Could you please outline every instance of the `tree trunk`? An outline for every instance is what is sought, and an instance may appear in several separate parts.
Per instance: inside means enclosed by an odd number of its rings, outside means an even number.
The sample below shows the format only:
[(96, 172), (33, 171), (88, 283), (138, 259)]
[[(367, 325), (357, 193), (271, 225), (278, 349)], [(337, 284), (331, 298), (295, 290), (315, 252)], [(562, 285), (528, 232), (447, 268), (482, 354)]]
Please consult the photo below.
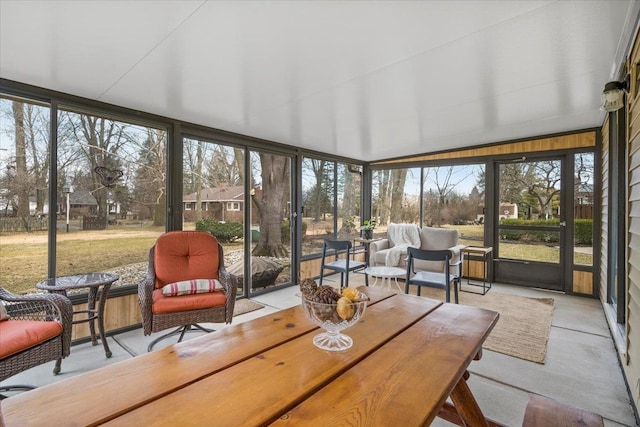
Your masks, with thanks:
[(196, 192), (196, 204), (194, 208), (196, 216), (194, 220), (198, 221), (202, 219), (202, 212), (201, 208), (202, 206), (202, 170), (203, 160), (202, 147), (203, 141), (197, 141), (196, 160), (195, 188)]
[(260, 235), (258, 243), (251, 253), (256, 256), (289, 257), (288, 247), (283, 244), (281, 234), (284, 213), (282, 207), (286, 202), (289, 195), (290, 181), (289, 158), (272, 154), (260, 153), (262, 172), (262, 183), (263, 189), (262, 198), (259, 202), (260, 226)]
[(30, 222), (29, 189), (28, 174), (26, 158), (26, 140), (24, 126), (24, 104), (20, 102), (13, 102), (12, 106), (15, 124), (15, 144), (16, 166), (16, 173), (15, 180), (16, 188), (18, 217), (21, 218), (27, 231), (30, 232)]
[(404, 196), (404, 189), (407, 172), (407, 169), (398, 169), (392, 170), (391, 186), (390, 221), (393, 222), (402, 222), (402, 213), (403, 207), (402, 203)]
[(165, 226), (166, 196), (163, 190), (158, 202), (154, 206), (154, 213), (153, 226)]

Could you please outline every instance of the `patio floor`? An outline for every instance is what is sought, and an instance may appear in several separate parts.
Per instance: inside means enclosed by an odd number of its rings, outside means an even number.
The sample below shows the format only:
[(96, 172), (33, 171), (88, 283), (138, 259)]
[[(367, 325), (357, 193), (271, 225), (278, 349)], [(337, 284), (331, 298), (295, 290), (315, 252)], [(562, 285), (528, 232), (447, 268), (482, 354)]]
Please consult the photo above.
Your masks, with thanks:
[[(637, 426), (619, 363), (600, 302), (596, 300), (515, 286), (494, 284), (490, 292), (502, 292), (532, 297), (554, 298), (555, 305), (545, 365), (543, 365), (485, 350), (482, 359), (471, 364), (469, 385), (486, 416), (509, 426), (521, 425), (529, 392), (540, 394), (601, 414), (605, 419), (605, 426)], [(73, 346), (69, 357), (63, 360), (61, 375), (52, 375), (53, 362), (42, 365), (5, 380), (2, 384), (29, 384), (41, 386), (127, 359), (146, 352), (147, 344), (162, 332), (145, 338), (140, 328), (108, 338), (113, 357), (106, 360), (101, 344), (95, 347), (88, 343)], [(292, 287), (252, 298), (266, 307), (235, 317), (234, 323), (243, 322), (300, 304), (298, 287)], [(351, 276), (352, 285), (364, 284), (363, 276), (356, 274)], [(452, 425), (437, 418), (433, 425), (445, 426)], [(174, 343), (172, 338), (158, 344), (157, 348)], [(212, 324), (213, 329), (220, 329), (226, 325)], [(194, 338), (196, 332), (187, 335)]]

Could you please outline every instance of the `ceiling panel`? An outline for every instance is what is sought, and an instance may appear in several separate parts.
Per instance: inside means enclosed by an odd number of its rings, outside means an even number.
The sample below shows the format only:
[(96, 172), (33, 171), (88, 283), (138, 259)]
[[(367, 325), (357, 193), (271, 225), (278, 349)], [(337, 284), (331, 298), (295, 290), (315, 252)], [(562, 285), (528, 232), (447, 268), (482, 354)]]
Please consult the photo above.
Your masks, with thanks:
[(638, 3), (631, 1), (378, 1), (310, 2), (142, 1), (0, 1), (0, 77), (195, 123), (348, 157), (371, 160), (443, 150), (601, 125), (604, 115), (599, 109), (601, 87), (614, 76), (637, 19)]

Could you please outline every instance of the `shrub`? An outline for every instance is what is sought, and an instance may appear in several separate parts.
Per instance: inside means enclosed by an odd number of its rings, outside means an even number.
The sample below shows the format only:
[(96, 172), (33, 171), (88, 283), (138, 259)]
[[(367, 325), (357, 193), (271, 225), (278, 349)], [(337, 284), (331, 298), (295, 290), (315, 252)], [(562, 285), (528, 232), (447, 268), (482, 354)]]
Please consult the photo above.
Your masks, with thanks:
[[(281, 235), (282, 243), (287, 244), (291, 243), (290, 242), (290, 224), (289, 220), (285, 220), (282, 222), (281, 229)], [(308, 225), (307, 223), (303, 221), (302, 224), (302, 236), (305, 236), (306, 234), (307, 229)]]
[(232, 242), (243, 237), (243, 226), (241, 223), (232, 221), (220, 222), (211, 218), (205, 218), (196, 222), (196, 230), (205, 231), (210, 233), (222, 242)]
[[(531, 243), (558, 243), (559, 234), (557, 233), (545, 231), (525, 230), (507, 229), (502, 229), (498, 232), (503, 240), (520, 241)], [(500, 225), (505, 226), (559, 226), (559, 219), (541, 220), (513, 219), (505, 219), (500, 220)]]
[(587, 245), (589, 246), (593, 244), (593, 219), (574, 219), (574, 240), (575, 244), (583, 245)]

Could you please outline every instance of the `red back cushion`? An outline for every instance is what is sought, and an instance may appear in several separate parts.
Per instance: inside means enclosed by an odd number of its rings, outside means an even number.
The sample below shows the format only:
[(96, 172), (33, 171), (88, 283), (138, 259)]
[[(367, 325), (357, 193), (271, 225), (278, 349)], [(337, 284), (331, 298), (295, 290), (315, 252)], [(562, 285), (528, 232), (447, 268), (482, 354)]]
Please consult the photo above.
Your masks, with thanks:
[(197, 231), (173, 231), (162, 234), (156, 241), (154, 257), (156, 280), (155, 287), (160, 288), (167, 284), (184, 280), (199, 279), (218, 279), (219, 262), (218, 257), (218, 243), (216, 238), (207, 232)]

